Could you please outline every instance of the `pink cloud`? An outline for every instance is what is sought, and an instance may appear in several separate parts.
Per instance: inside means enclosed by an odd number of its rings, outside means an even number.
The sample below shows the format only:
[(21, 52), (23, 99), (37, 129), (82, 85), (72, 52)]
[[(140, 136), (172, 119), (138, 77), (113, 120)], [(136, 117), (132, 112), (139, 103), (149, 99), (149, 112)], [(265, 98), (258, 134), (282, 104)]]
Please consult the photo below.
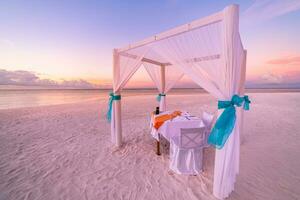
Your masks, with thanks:
[(2, 69), (0, 69), (0, 85), (12, 85), (33, 86), (42, 86), (46, 87), (65, 88), (76, 88), (89, 89), (101, 87), (98, 85), (96, 85), (89, 82), (85, 80), (80, 79), (78, 80), (63, 80), (62, 82), (58, 82), (50, 79), (41, 79), (36, 73), (28, 71), (20, 70), (14, 71), (10, 71)]
[(300, 65), (300, 56), (290, 56), (286, 57), (277, 59), (273, 59), (268, 61), (267, 64), (278, 65), (295, 65), (293, 64), (298, 65), (296, 64)]
[(262, 88), (300, 88), (300, 69), (299, 71), (295, 70), (291, 70), (283, 73), (281, 72), (269, 71), (256, 76), (247, 76), (246, 85), (247, 87)]
[(278, 74), (270, 73), (265, 73), (267, 74), (263, 74), (261, 77), (262, 81), (261, 79), (262, 82), (273, 83), (279, 83), (283, 82), (283, 76)]

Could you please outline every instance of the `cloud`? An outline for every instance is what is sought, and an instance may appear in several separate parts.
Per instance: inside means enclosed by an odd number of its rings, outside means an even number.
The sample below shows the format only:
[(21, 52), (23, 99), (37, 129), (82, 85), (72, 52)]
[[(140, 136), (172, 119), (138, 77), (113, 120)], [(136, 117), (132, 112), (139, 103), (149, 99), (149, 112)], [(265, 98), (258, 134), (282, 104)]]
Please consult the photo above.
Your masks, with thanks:
[(287, 56), (289, 57), (285, 57), (277, 59), (273, 59), (268, 61), (267, 64), (278, 65), (299, 65), (300, 68), (300, 56)]
[(242, 26), (250, 25), (260, 23), (282, 15), (286, 14), (290, 12), (295, 11), (300, 9), (300, 0), (255, 0), (253, 4), (241, 14), (241, 22)]
[(276, 71), (270, 71), (266, 72), (259, 76), (247, 76), (246, 85), (247, 87), (262, 88), (300, 88), (300, 70), (289, 70), (284, 72)]
[(18, 70), (20, 71), (12, 71), (2, 70), (1, 68), (0, 73), (0, 84), (36, 84), (39, 78), (33, 73), (26, 71)]
[(0, 69), (0, 85), (12, 85), (33, 86), (43, 86), (48, 87), (69, 88), (76, 88), (89, 89), (96, 88), (100, 87), (100, 86), (90, 83), (89, 82), (82, 79), (76, 80), (64, 80), (61, 82), (56, 81), (49, 79), (42, 79), (35, 74), (37, 73), (26, 71), (20, 70), (14, 71), (10, 71), (2, 69)]
[(270, 84), (299, 84), (300, 86), (300, 56), (296, 54), (292, 55), (288, 55), (277, 58), (271, 59), (266, 62), (266, 64), (265, 68), (267, 71), (263, 73), (259, 76), (251, 77), (248, 78), (248, 81), (253, 83)]
[(264, 74), (261, 76), (262, 80), (262, 82), (271, 83), (281, 83), (283, 82), (283, 78), (282, 75), (276, 74), (269, 72), (265, 74)]
[(60, 86), (67, 87), (82, 88), (96, 88), (97, 86), (93, 84), (92, 84), (87, 81), (80, 79), (78, 80), (64, 80), (61, 84), (60, 82)]
[(10, 48), (14, 48), (15, 44), (10, 40), (6, 39), (1, 39), (0, 42), (0, 47), (3, 47), (8, 48), (6, 47)]

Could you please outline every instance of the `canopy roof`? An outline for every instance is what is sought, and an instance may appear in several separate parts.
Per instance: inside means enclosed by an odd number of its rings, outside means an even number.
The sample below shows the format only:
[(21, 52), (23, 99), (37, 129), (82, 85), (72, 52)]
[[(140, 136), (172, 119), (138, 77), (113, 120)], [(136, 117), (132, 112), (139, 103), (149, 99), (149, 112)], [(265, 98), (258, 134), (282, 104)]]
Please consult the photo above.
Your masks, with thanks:
[[(230, 61), (227, 57), (233, 54), (236, 57), (243, 57), (244, 51), (239, 34), (238, 17), (238, 6), (232, 5), (219, 12), (214, 14), (191, 22), (153, 36), (140, 41), (115, 50), (115, 70), (118, 73), (114, 73), (114, 92), (119, 92), (125, 85), (138, 68), (142, 65), (147, 66), (149, 75), (151, 76), (151, 69), (160, 66), (164, 66), (168, 68), (172, 66), (172, 75), (168, 73), (165, 74), (166, 79), (179, 80), (184, 73), (200, 86), (220, 99), (226, 99), (231, 98), (231, 94), (227, 93), (222, 93), (223, 87), (227, 83), (225, 73), (221, 73), (226, 67), (226, 61)], [(241, 66), (240, 62), (235, 66)], [(242, 60), (238, 58), (238, 62)], [(161, 92), (165, 92), (163, 88)], [(227, 50), (231, 48), (230, 52)]]
[[(161, 66), (162, 65), (169, 66), (167, 65), (172, 65), (172, 61), (160, 54), (159, 50), (161, 46), (168, 44), (166, 43), (174, 42), (183, 49), (185, 44), (186, 43), (191, 43), (196, 47), (188, 52), (196, 52), (186, 57), (186, 61), (195, 62), (199, 62), (220, 59), (221, 57), (221, 52), (222, 44), (221, 40), (222, 36), (222, 23), (225, 16), (223, 11), (211, 15), (174, 28), (139, 41), (125, 46), (115, 50), (122, 56), (127, 57), (135, 59), (142, 55), (142, 61), (145, 62)], [(190, 37), (189, 41), (185, 40)]]
[[(223, 12), (219, 12), (212, 15), (191, 22), (177, 27), (161, 33), (155, 35), (137, 42), (118, 49), (117, 50), (120, 54), (126, 56), (131, 54), (128, 52), (136, 52), (138, 55), (138, 52), (143, 51), (144, 48), (148, 48), (152, 46), (157, 46), (165, 42), (162, 40), (171, 39), (178, 39), (187, 36), (195, 34), (200, 34), (205, 37), (221, 37), (220, 32), (218, 34), (217, 32), (220, 28), (220, 24), (223, 18)], [(152, 51), (153, 52), (148, 52), (148, 54), (143, 57), (143, 61), (159, 65), (170, 65), (170, 63), (162, 57), (160, 55), (156, 54)], [(205, 45), (205, 43), (198, 41), (199, 44)], [(209, 35), (207, 34), (212, 33), (216, 35)], [(209, 56), (216, 57), (211, 55)]]

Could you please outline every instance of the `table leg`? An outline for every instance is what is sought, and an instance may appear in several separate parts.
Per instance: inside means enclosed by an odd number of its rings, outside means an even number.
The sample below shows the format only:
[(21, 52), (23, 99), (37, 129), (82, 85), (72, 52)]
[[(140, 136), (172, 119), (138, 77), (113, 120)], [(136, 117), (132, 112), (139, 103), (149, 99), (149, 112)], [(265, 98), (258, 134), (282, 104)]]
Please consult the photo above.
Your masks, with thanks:
[(158, 136), (159, 140), (156, 140), (156, 149), (157, 147), (156, 152), (157, 155), (161, 155), (160, 148), (160, 136), (158, 133)]
[(160, 141), (157, 141), (156, 144), (157, 144), (157, 148), (156, 153), (157, 155), (161, 155), (160, 148)]

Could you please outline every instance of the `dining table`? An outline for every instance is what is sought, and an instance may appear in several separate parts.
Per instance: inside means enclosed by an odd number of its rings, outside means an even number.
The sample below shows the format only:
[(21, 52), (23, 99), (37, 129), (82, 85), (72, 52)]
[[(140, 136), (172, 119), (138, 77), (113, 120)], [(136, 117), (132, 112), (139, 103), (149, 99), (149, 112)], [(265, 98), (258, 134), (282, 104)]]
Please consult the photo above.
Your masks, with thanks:
[(151, 132), (152, 137), (156, 140), (157, 145), (156, 146), (156, 151), (157, 155), (161, 155), (160, 150), (160, 143), (161, 137), (163, 137), (168, 141), (170, 142), (171, 138), (177, 137), (180, 136), (180, 132), (182, 128), (200, 128), (205, 127), (205, 125), (200, 117), (199, 117), (192, 115), (188, 112), (181, 112), (181, 115), (175, 117), (171, 119), (164, 121), (162, 125), (158, 128), (154, 128), (154, 122), (156, 117), (167, 114), (170, 114), (174, 111), (164, 111), (166, 112), (162, 112), (157, 115), (156, 115), (152, 113), (151, 116), (150, 124)]

